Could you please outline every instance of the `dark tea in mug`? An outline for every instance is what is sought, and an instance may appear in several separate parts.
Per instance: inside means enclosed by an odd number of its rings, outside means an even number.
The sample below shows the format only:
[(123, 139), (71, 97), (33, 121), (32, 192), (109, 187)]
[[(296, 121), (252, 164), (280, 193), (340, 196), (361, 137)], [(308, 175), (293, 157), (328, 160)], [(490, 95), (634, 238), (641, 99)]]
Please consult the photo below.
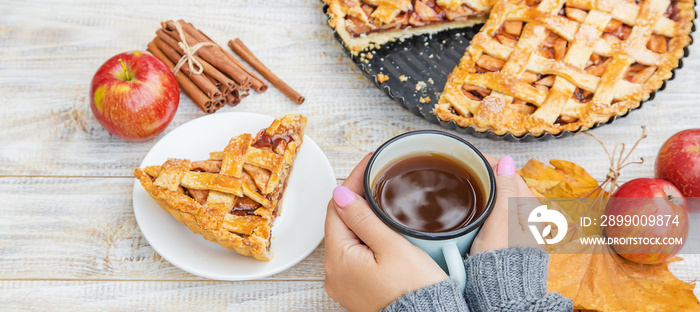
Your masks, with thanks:
[(445, 155), (433, 153), (421, 153), (407, 156), (389, 164), (380, 170), (372, 184), (372, 196), (374, 200), (385, 214), (395, 221), (416, 231), (436, 233), (453, 231), (466, 226), (479, 217), (485, 208), (486, 196), (484, 188), (471, 170), (461, 163)]

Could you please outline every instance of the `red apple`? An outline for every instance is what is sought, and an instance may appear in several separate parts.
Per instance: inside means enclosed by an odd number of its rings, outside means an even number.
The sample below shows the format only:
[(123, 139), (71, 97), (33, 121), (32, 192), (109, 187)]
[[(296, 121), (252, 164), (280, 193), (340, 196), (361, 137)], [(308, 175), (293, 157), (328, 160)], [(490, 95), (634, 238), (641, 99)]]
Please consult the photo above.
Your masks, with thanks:
[(685, 197), (700, 197), (700, 128), (690, 129), (679, 132), (670, 137), (662, 146), (657, 157), (655, 168), (655, 174), (657, 178), (666, 180), (677, 186)]
[(104, 63), (97, 71), (92, 80), (90, 92), (91, 110), (101, 125), (108, 131), (114, 135), (128, 141), (142, 141), (150, 139), (162, 132), (172, 120), (179, 104), (179, 88), (175, 77), (166, 64), (148, 52), (135, 51), (116, 55)]
[[(686, 240), (689, 229), (689, 215), (688, 204), (679, 190), (671, 183), (662, 179), (638, 178), (627, 182), (617, 189), (609, 199), (605, 212), (605, 217), (601, 217), (601, 224), (604, 228), (604, 233), (608, 238), (627, 239), (636, 239), (636, 245), (633, 241), (612, 243), (611, 247), (622, 257), (634, 262), (645, 264), (656, 264), (661, 263), (671, 258), (679, 252)], [(678, 244), (664, 243), (663, 238), (682, 239), (682, 243)]]

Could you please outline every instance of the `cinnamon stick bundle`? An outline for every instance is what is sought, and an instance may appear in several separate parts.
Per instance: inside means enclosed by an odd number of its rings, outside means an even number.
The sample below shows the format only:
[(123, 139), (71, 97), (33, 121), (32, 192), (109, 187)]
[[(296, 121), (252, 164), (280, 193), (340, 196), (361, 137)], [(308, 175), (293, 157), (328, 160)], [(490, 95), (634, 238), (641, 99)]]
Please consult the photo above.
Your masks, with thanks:
[(243, 43), (240, 39), (237, 38), (228, 42), (228, 46), (240, 57), (257, 71), (274, 86), (292, 100), (301, 105), (305, 100), (304, 97), (293, 89), (268, 69)]
[[(229, 53), (222, 49), (222, 50), (229, 60), (231, 62), (235, 64), (248, 74), (251, 81), (251, 86), (256, 92), (261, 93), (267, 90), (268, 85), (254, 73), (237, 60), (234, 56)], [(208, 36), (199, 30), (195, 29), (193, 25), (182, 20), (177, 21), (183, 23), (187, 23), (194, 31), (192, 34), (195, 38), (201, 42), (214, 42)]]
[[(181, 88), (189, 98), (190, 97), (195, 104), (206, 113), (213, 113), (221, 107), (223, 106), (224, 102), (223, 98), (214, 98), (207, 96), (183, 71), (178, 71), (175, 76)], [(162, 52), (154, 42), (150, 42), (148, 46), (147, 50), (166, 64), (171, 70), (175, 68), (175, 64)]]
[[(185, 72), (190, 80), (198, 86), (207, 96), (211, 98), (218, 97), (222, 97), (221, 91), (204, 75), (194, 73), (189, 67), (183, 66), (180, 70)], [(156, 37), (153, 41), (160, 51), (169, 59), (175, 64), (181, 59), (182, 55), (173, 48), (168, 45), (163, 41)]]
[(266, 83), (203, 33), (191, 24), (181, 20), (175, 22), (171, 21), (160, 22), (162, 27), (156, 31), (156, 36), (148, 45), (148, 50), (161, 60), (173, 70), (178, 69), (175, 75), (181, 88), (204, 113), (213, 113), (226, 104), (236, 105), (248, 94), (251, 87), (258, 92), (263, 92), (268, 88)]
[[(266, 83), (251, 70), (246, 67), (234, 57), (230, 54), (225, 51), (223, 52), (228, 58), (230, 62), (232, 62), (245, 71), (251, 79), (251, 86), (256, 92), (261, 93), (266, 91), (268, 87)], [(187, 23), (195, 31), (192, 35), (196, 38), (202, 42), (207, 42), (205, 41), (214, 42), (208, 36), (201, 31), (194, 28), (194, 27), (191, 23)], [(182, 20), (178, 20), (179, 23), (184, 23), (186, 22)]]
[[(202, 65), (204, 69), (204, 73), (210, 76), (223, 85), (225, 85), (232, 90), (238, 88), (238, 84), (209, 63), (199, 57), (195, 55), (194, 58)], [(158, 39), (177, 51), (181, 56), (183, 53), (182, 48), (178, 44), (178, 40), (165, 33), (164, 29), (159, 29), (156, 33)]]
[[(198, 50), (198, 55), (234, 80), (243, 88), (249, 88), (251, 84), (249, 76), (239, 67), (228, 61), (227, 53), (219, 46), (206, 46)], [(189, 24), (184, 22), (178, 21), (183, 29), (185, 38), (189, 44), (194, 45), (203, 42), (213, 42), (206, 40), (199, 40), (193, 36), (197, 33), (197, 30)], [(161, 23), (165, 32), (178, 41), (180, 36), (176, 30), (175, 22), (171, 21), (167, 21)]]

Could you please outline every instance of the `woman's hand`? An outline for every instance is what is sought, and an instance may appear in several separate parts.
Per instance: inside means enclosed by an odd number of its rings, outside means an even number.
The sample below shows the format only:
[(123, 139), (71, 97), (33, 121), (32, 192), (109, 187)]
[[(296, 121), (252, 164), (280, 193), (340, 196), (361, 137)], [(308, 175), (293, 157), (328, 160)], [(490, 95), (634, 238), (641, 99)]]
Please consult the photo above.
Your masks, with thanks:
[(352, 311), (376, 311), (384, 308), (404, 294), (447, 279), (445, 272), (423, 251), (385, 225), (373, 212), (364, 200), (364, 195), (362, 177), (370, 155), (367, 155), (354, 169), (343, 185), (335, 188), (333, 192), (333, 199), (328, 203), (325, 227), (325, 267), (326, 273), (325, 288), (330, 297), (337, 301), (345, 308)]
[[(528, 217), (530, 212), (540, 204), (529, 189), (522, 178), (516, 174), (514, 161), (511, 156), (505, 156), (497, 161), (494, 157), (485, 156), (496, 172), (497, 196), (495, 206), (476, 237), (471, 247), (470, 254), (472, 254), (509, 247), (526, 246), (536, 246), (537, 244), (528, 227)], [(509, 209), (509, 197), (518, 203)], [(511, 201), (510, 205), (516, 204)]]

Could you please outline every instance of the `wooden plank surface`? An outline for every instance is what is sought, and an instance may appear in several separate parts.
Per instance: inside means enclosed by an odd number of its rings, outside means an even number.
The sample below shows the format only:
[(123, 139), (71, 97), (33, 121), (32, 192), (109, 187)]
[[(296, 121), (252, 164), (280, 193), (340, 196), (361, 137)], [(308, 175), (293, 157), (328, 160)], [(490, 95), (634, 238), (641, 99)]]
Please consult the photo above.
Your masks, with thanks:
[[(157, 139), (183, 123), (203, 115), (184, 94), (174, 120), (160, 137), (143, 143), (128, 143), (109, 135), (89, 112), (89, 84), (96, 69), (108, 58), (123, 51), (144, 49), (162, 20), (185, 18), (221, 44), (238, 36), (269, 67), (308, 99), (299, 107), (272, 88), (263, 94), (253, 94), (236, 107), (225, 107), (221, 111), (255, 112), (275, 116), (299, 112), (309, 117), (308, 135), (321, 145), (341, 182), (360, 158), (386, 140), (405, 131), (441, 128), (409, 113), (387, 97), (359, 72), (335, 41), (323, 15), (321, 1), (288, 0), (179, 2), (122, 0), (116, 1), (69, 0), (39, 1), (5, 0), (0, 3), (0, 193), (4, 197), (0, 212), (0, 310), (148, 311), (235, 310), (336, 310), (341, 308), (323, 292), (323, 244), (303, 261), (289, 270), (261, 280), (244, 282), (213, 282), (182, 271), (158, 256), (141, 235), (133, 215), (131, 196), (133, 171)], [(648, 125), (649, 135), (633, 156), (646, 158), (645, 164), (624, 169), (623, 180), (652, 175), (655, 154), (665, 139), (679, 130), (700, 126), (700, 81), (698, 77), (700, 47), (695, 44), (675, 78), (654, 99), (624, 119), (590, 132), (609, 144), (621, 141), (632, 143), (639, 137), (641, 125)], [(464, 136), (484, 152), (496, 156), (513, 155), (519, 167), (529, 159), (567, 159), (581, 165), (601, 180), (608, 172), (604, 151), (590, 138), (584, 136), (527, 144), (492, 141)], [(700, 280), (700, 255), (683, 255), (686, 260), (672, 264), (671, 269), (682, 281)]]
[[(170, 281), (189, 281), (206, 280), (176, 268), (159, 256), (142, 236), (133, 215), (131, 196), (134, 180), (129, 178), (66, 178), (6, 177), (0, 179), (0, 194), (4, 194), (0, 214), (0, 267), (0, 280), (25, 280)], [(311, 255), (288, 270), (263, 279), (273, 281), (309, 281), (322, 282), (324, 277), (323, 264), (324, 247), (322, 242)], [(700, 279), (700, 255), (680, 255), (686, 260), (672, 264), (671, 269), (681, 280), (692, 281)]]
[[(14, 117), (0, 116), (0, 120), (8, 121), (13, 125), (2, 129), (2, 143), (0, 147), (0, 175), (27, 176), (104, 176), (129, 177), (156, 140), (139, 143), (127, 143), (108, 134), (97, 122), (87, 108), (80, 112), (67, 109), (56, 115), (40, 113), (52, 105), (37, 103), (29, 114), (36, 117), (39, 123), (31, 123), (25, 120), (14, 122)], [(403, 132), (421, 129), (441, 129), (415, 116), (391, 101), (361, 109), (356, 106), (333, 103), (335, 112), (319, 112), (309, 102), (298, 110), (291, 104), (285, 102), (277, 106), (292, 106), (286, 109), (269, 110), (260, 103), (254, 103), (264, 95), (253, 95), (238, 107), (224, 108), (223, 111), (243, 111), (260, 112), (276, 116), (286, 113), (301, 112), (310, 118), (308, 134), (325, 152), (339, 178), (345, 178), (360, 158), (388, 139)], [(616, 122), (590, 132), (611, 146), (618, 142), (634, 143), (641, 134), (640, 125), (647, 125), (649, 135), (635, 151), (634, 158), (646, 158), (646, 164), (626, 168), (622, 174), (627, 179), (653, 175), (653, 164), (658, 150), (665, 140), (677, 131), (694, 126), (700, 126), (700, 115), (697, 101), (698, 93), (660, 93), (655, 101), (645, 103), (643, 108)], [(579, 135), (575, 137), (544, 142), (524, 143), (501, 142), (465, 137), (485, 153), (497, 156), (508, 154), (514, 156), (517, 164), (522, 166), (530, 157), (546, 161), (550, 159), (565, 159), (581, 164), (595, 177), (603, 179), (607, 173), (609, 164), (602, 148), (591, 138)], [(186, 98), (181, 105), (175, 119), (165, 132), (200, 115)], [(74, 119), (75, 115), (82, 116), (82, 124)], [(82, 130), (83, 123), (87, 130)]]
[[(131, 195), (135, 179), (125, 178), (7, 178), (0, 178), (0, 192), (4, 199), (0, 209), (0, 263), (0, 280), (5, 279), (132, 280), (200, 280), (204, 279), (178, 269), (159, 256), (142, 236), (134, 217)], [(320, 281), (324, 280), (323, 259), (324, 249), (322, 244), (302, 262), (288, 270), (267, 278), (271, 280), (291, 280)], [(240, 257), (235, 252), (231, 252), (232, 257)]]
[[(290, 113), (303, 113), (310, 118), (308, 133), (326, 152), (339, 178), (344, 178), (361, 157), (389, 138), (405, 131), (440, 128), (412, 114), (389, 99), (358, 71), (342, 51), (325, 22), (320, 1), (286, 1), (216, 2), (200, 7), (184, 5), (169, 8), (158, 1), (129, 10), (129, 0), (119, 4), (107, 3), (95, 4), (91, 1), (51, 2), (4, 1), (0, 6), (0, 18), (4, 23), (0, 31), (0, 102), (3, 106), (0, 112), (0, 175), (73, 176), (129, 176), (157, 139), (142, 143), (128, 143), (109, 135), (99, 124), (89, 110), (89, 83), (97, 67), (112, 55), (126, 50), (143, 49), (163, 19), (182, 17), (185, 11), (187, 19), (220, 43), (238, 36), (275, 72), (307, 97), (306, 104), (296, 106), (274, 88), (263, 94), (253, 94), (237, 107), (226, 107), (221, 111), (249, 111), (278, 116)], [(700, 126), (696, 69), (700, 67), (699, 48), (691, 45), (691, 57), (684, 59), (684, 66), (655, 99), (612, 125), (591, 132), (610, 144), (620, 141), (633, 142), (639, 136), (639, 125), (649, 125), (649, 136), (634, 155), (647, 158), (647, 165), (627, 168), (624, 174), (627, 179), (650, 175), (654, 158), (660, 144), (672, 134), (682, 129)], [(520, 165), (533, 156), (543, 160), (564, 158), (584, 165), (594, 176), (603, 178), (607, 172), (604, 153), (589, 138), (581, 137), (525, 144), (502, 142), (466, 137), (486, 153), (497, 155), (511, 154)], [(187, 121), (203, 115), (184, 95), (179, 110), (165, 133)]]
[(241, 282), (195, 281), (44, 281), (19, 280), (21, 281), (0, 281), (0, 301), (4, 311), (180, 311), (324, 311), (343, 310), (338, 304), (326, 295), (322, 282), (294, 281), (263, 281)]

